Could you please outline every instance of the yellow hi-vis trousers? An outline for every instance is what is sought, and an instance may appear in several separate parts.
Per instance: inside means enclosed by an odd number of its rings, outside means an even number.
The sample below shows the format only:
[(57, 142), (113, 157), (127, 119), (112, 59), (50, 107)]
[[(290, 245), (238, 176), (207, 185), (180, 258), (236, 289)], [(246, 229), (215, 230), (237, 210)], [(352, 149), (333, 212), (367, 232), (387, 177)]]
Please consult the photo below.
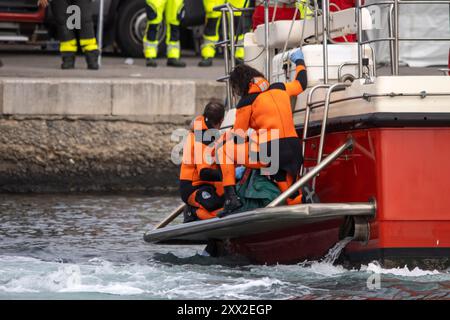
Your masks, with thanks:
[(296, 3), (296, 7), (298, 8), (300, 15), (300, 19), (308, 19), (312, 18), (313, 14), (313, 11), (309, 8), (308, 4), (308, 0), (301, 0), (297, 2)]
[[(215, 56), (216, 52), (215, 44), (219, 41), (219, 31), (220, 19), (222, 14), (221, 11), (213, 11), (214, 7), (224, 4), (228, 1), (233, 7), (240, 8), (249, 7), (250, 0), (203, 0), (206, 16), (206, 23), (203, 38), (203, 44), (201, 48), (201, 54), (203, 59), (212, 58)], [(244, 34), (250, 30), (250, 22), (247, 16), (242, 17), (240, 30), (236, 29), (239, 24), (242, 14), (241, 12), (235, 12), (235, 37), (238, 32), (238, 45), (242, 45), (243, 43)], [(244, 59), (244, 47), (236, 47), (235, 56), (237, 58)]]
[(163, 13), (165, 18), (166, 28), (166, 33), (167, 57), (176, 59), (180, 58), (181, 53), (180, 46), (180, 17), (183, 4), (183, 0), (146, 0), (147, 6), (146, 8), (147, 12), (147, 27), (145, 32), (143, 44), (144, 44), (144, 54), (145, 58), (157, 58), (158, 42), (157, 35), (159, 27), (163, 19)]
[(80, 45), (84, 53), (85, 52), (99, 50), (95, 36), (94, 24), (93, 19), (94, 3), (90, 0), (54, 0), (50, 2), (56, 25), (60, 42), (60, 50), (63, 54), (69, 52), (73, 53), (77, 52), (78, 47), (75, 33), (73, 29), (69, 28), (68, 22), (73, 21), (70, 19), (73, 12), (69, 9), (72, 5), (80, 9), (81, 29), (78, 31), (80, 40)]

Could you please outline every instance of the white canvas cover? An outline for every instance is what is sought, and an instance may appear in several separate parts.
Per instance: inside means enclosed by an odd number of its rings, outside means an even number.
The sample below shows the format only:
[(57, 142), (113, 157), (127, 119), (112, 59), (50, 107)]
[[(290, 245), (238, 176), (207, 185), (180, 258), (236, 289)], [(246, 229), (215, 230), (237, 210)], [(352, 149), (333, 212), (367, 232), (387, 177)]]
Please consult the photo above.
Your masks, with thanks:
[[(433, 4), (419, 5), (401, 4), (399, 20), (401, 38), (450, 38), (450, 30), (449, 13), (450, 9), (448, 4), (441, 5)], [(450, 45), (450, 41), (442, 42), (435, 41), (419, 42), (400, 42), (400, 62), (408, 65), (412, 67), (423, 67), (441, 65), (447, 65)], [(388, 6), (373, 7), (369, 7), (373, 20), (375, 30), (365, 31), (369, 39), (374, 39), (382, 37), (388, 37)], [(388, 42), (379, 42), (371, 45), (376, 49), (377, 62), (390, 63), (389, 52), (389, 46)], [(379, 2), (379, 0), (366, 0), (366, 3), (374, 3)]]

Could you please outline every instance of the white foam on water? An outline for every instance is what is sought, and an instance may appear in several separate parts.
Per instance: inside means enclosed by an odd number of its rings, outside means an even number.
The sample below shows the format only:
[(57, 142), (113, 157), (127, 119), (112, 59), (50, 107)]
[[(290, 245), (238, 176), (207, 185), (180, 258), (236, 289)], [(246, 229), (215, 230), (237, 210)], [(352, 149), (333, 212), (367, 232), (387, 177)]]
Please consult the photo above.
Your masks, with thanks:
[(259, 279), (247, 279), (243, 278), (235, 280), (238, 283), (230, 284), (222, 284), (220, 287), (222, 290), (234, 292), (244, 292), (252, 289), (257, 288), (271, 287), (275, 285), (282, 285), (286, 283), (276, 279), (272, 279), (268, 277), (266, 277)]
[(18, 256), (13, 256), (4, 255), (0, 256), (0, 262), (6, 262), (4, 263), (13, 262), (41, 262), (41, 260), (34, 258), (30, 257)]
[(59, 292), (72, 293), (76, 292), (79, 293), (100, 293), (118, 295), (137, 295), (145, 293), (145, 290), (135, 287), (131, 285), (121, 284), (112, 284), (108, 285), (78, 285), (64, 289), (59, 290)]
[(344, 274), (342, 273), (350, 272), (350, 270), (348, 270), (342, 266), (340, 265), (333, 265), (332, 263), (324, 262), (312, 262), (308, 267), (304, 267), (306, 270), (311, 272), (322, 276), (329, 277)]
[(380, 274), (390, 274), (398, 276), (407, 277), (420, 277), (432, 275), (441, 275), (440, 271), (435, 270), (429, 271), (431, 270), (423, 270), (417, 267), (411, 270), (405, 265), (403, 268), (397, 267), (399, 268), (395, 268), (387, 269), (383, 268), (377, 263), (373, 262), (366, 265), (361, 266), (360, 271), (364, 271), (369, 272)]
[[(139, 283), (130, 277), (130, 273), (125, 271), (123, 267), (114, 267), (112, 263), (101, 259), (90, 261), (91, 265), (64, 264), (55, 262), (47, 262), (32, 258), (8, 256), (0, 256), (0, 262), (8, 262), (2, 265), (1, 278), (3, 284), (0, 288), (0, 292), (13, 293), (29, 293), (52, 292), (59, 293), (71, 292), (100, 293), (120, 295), (138, 295), (147, 292), (143, 289), (138, 287)], [(21, 265), (26, 261), (28, 268), (23, 269)], [(126, 281), (128, 277), (132, 281)]]
[(352, 271), (347, 269), (340, 265), (334, 265), (334, 263), (338, 258), (345, 247), (352, 241), (353, 237), (348, 237), (342, 240), (341, 240), (334, 245), (320, 261), (306, 261), (298, 265), (302, 266), (307, 272), (312, 272), (312, 273), (327, 277), (330, 277), (343, 274), (344, 273)]
[(334, 245), (323, 258), (319, 261), (306, 261), (298, 265), (302, 266), (306, 271), (319, 275), (326, 277), (330, 277), (343, 274), (355, 270), (348, 270), (340, 265), (334, 265), (334, 262), (339, 258), (340, 254), (347, 244), (351, 242), (352, 238), (351, 237), (347, 237)]
[[(195, 284), (191, 283), (187, 284), (179, 285), (168, 290), (161, 290), (158, 294), (169, 297), (171, 299), (176, 299), (182, 297), (192, 299), (205, 299), (206, 297), (210, 299), (257, 299), (264, 298), (264, 296), (276, 296), (279, 298), (289, 298), (289, 295), (281, 293), (279, 289), (284, 286), (285, 287), (289, 285), (288, 283), (275, 279), (267, 277), (252, 279), (244, 278), (229, 278), (225, 280), (226, 283), (215, 281), (200, 281)], [(297, 286), (297, 289), (301, 289), (302, 286)], [(258, 295), (254, 294), (258, 291)]]
[(213, 265), (175, 265), (150, 262), (146, 264), (118, 264), (99, 258), (95, 258), (81, 264), (46, 261), (25, 257), (0, 256), (0, 293), (6, 294), (29, 293), (27, 294), (54, 293), (56, 298), (61, 293), (76, 293), (82, 298), (84, 293), (126, 296), (142, 295), (150, 298), (167, 299), (285, 299), (312, 294), (323, 294), (331, 289), (321, 287), (322, 279), (337, 277), (346, 277), (356, 273), (362, 274), (373, 273), (391, 274), (401, 277), (416, 277), (414, 281), (431, 281), (438, 275), (444, 276), (444, 281), (450, 280), (450, 274), (422, 270), (417, 268), (410, 270), (406, 267), (402, 268), (384, 269), (375, 263), (364, 266), (359, 270), (348, 270), (341, 266), (321, 261), (306, 262), (297, 265), (255, 266), (241, 268), (231, 268)]
[(13, 293), (38, 293), (39, 291), (37, 290), (24, 288), (24, 287), (17, 286), (17, 287), (4, 286), (0, 286), (0, 292)]

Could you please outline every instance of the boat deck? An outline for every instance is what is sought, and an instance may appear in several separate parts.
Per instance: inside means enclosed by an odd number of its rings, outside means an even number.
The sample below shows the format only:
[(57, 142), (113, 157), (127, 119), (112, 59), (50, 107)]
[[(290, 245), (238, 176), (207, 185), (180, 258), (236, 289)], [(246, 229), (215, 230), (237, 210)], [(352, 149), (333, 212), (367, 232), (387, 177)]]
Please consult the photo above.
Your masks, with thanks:
[(165, 244), (206, 244), (210, 239), (219, 240), (223, 240), (237, 238), (266, 232), (279, 230), (284, 228), (323, 221), (348, 216), (375, 216), (375, 204), (371, 203), (330, 203), (322, 204), (304, 204), (292, 206), (284, 206), (268, 208), (263, 208), (227, 216), (223, 218), (218, 218), (164, 227), (147, 232), (143, 237), (146, 242)]

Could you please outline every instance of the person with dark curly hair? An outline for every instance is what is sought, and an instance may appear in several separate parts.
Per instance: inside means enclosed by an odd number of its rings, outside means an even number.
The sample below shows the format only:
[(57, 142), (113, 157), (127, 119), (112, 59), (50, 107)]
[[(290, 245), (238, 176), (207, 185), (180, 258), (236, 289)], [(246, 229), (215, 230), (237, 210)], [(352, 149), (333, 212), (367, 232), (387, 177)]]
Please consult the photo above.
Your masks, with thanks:
[[(236, 117), (231, 134), (232, 138), (227, 139), (217, 148), (217, 152), (222, 173), (225, 196), (224, 211), (218, 216), (225, 216), (240, 208), (242, 204), (236, 193), (235, 187), (236, 183), (235, 170), (236, 164), (250, 165), (247, 157), (252, 157), (253, 150), (251, 141), (257, 141), (258, 149), (254, 158), (258, 160), (250, 167), (254, 168), (268, 166), (261, 161), (260, 150), (266, 150), (271, 161), (278, 161), (278, 171), (270, 176), (271, 180), (276, 183), (282, 193), (286, 191), (298, 177), (302, 161), (301, 144), (295, 129), (290, 98), (298, 95), (307, 88), (307, 75), (302, 51), (298, 49), (291, 53), (290, 60), (296, 64), (296, 76), (292, 82), (270, 84), (260, 72), (246, 65), (239, 65), (231, 72), (229, 81), (234, 95), (239, 96), (240, 100), (236, 107)], [(302, 196), (300, 191), (286, 200), (289, 205), (301, 203)], [(276, 143), (279, 148), (279, 154), (271, 154), (271, 150)], [(244, 163), (237, 163), (239, 159), (239, 152), (244, 153)], [(253, 129), (249, 139), (248, 129)], [(233, 147), (226, 146), (233, 143)], [(253, 138), (256, 132), (257, 138)]]

